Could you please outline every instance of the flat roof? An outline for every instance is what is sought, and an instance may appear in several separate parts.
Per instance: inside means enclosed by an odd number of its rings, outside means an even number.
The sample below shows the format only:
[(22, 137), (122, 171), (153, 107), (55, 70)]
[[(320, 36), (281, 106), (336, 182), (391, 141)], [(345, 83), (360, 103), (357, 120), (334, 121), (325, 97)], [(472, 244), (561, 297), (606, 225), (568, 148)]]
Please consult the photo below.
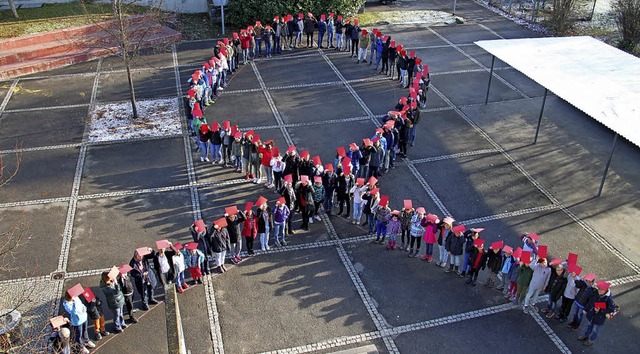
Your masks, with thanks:
[(589, 36), (534, 38), (478, 41), (474, 43), (519, 71), (631, 142), (640, 148), (640, 59)]

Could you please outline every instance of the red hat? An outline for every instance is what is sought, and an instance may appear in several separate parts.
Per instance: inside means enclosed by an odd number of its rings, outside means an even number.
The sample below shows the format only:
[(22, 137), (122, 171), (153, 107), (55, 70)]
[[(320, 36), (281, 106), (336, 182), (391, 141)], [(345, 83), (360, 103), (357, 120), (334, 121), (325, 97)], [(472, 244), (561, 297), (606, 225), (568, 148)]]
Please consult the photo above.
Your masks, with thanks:
[(384, 133), (384, 130), (382, 128), (379, 127), (375, 129), (376, 133), (382, 133), (380, 134)]
[(308, 12), (307, 15), (308, 17), (312, 17), (314, 15), (310, 12)]
[(363, 29), (362, 31), (362, 35), (367, 35), (368, 33), (366, 29)]
[(477, 247), (482, 247), (484, 243), (484, 240), (480, 238), (478, 238), (474, 240), (473, 245)]
[(283, 177), (283, 178), (285, 182), (287, 182), (292, 183), (293, 181), (292, 174), (288, 174)]
[(231, 125), (231, 134), (234, 135), (239, 131), (238, 128), (238, 126), (237, 125), (233, 125), (232, 127)]
[(397, 45), (396, 48), (396, 52), (400, 53), (402, 51), (403, 47), (402, 45)]
[(372, 29), (373, 33), (377, 33), (380, 31), (376, 28), (374, 28)]
[(198, 243), (196, 242), (190, 242), (186, 244), (185, 248), (188, 250), (196, 250), (198, 247)]
[(398, 210), (393, 210), (391, 214), (397, 216), (401, 215), (400, 214), (400, 211)]
[(225, 207), (225, 213), (230, 216), (236, 215), (238, 212), (238, 210), (236, 206)]
[(413, 208), (412, 204), (412, 200), (408, 199), (409, 200), (403, 200), (403, 208), (407, 210), (409, 210)]
[(452, 228), (452, 231), (456, 234), (462, 232), (464, 232), (466, 229), (464, 225), (460, 224)]
[(387, 207), (388, 203), (389, 197), (385, 195), (382, 195), (380, 198), (379, 206), (380, 204), (383, 207)]
[(204, 61), (206, 62), (203, 63), (203, 65), (205, 69), (209, 69), (210, 67), (210, 66), (209, 62)]
[(567, 264), (569, 265), (573, 264), (577, 264), (578, 256), (578, 254), (573, 253), (569, 253), (568, 257), (567, 258)]
[(355, 143), (350, 143), (349, 146), (350, 150), (353, 151), (359, 150), (359, 148), (357, 144)]
[(539, 235), (538, 235), (535, 233), (530, 233), (526, 235), (531, 238), (531, 239), (535, 241), (539, 241), (540, 239)]
[(322, 183), (322, 177), (320, 176), (314, 176), (314, 183)]
[(503, 248), (504, 243), (501, 239), (501, 241), (497, 241), (492, 243), (491, 248), (491, 249), (498, 250), (502, 248)]
[(413, 109), (417, 108), (417, 101), (413, 101), (410, 103), (410, 107)]
[(314, 166), (321, 165), (322, 165), (322, 163), (320, 157), (321, 156), (316, 155), (315, 157), (314, 155), (312, 159)]
[(292, 152), (296, 150), (296, 147), (294, 145), (290, 145), (287, 149), (286, 152), (288, 153)]
[(280, 17), (277, 15), (274, 17), (275, 22), (276, 21), (278, 21)]
[(387, 115), (393, 117), (397, 117), (401, 115), (401, 112), (393, 110), (392, 111), (388, 111)]
[(376, 38), (381, 38), (382, 37), (382, 33), (380, 32), (376, 32)]
[(224, 38), (223, 41), (223, 42), (225, 46), (229, 45), (229, 40), (228, 38)]
[(251, 210), (253, 206), (253, 203), (251, 202), (247, 202), (245, 205), (244, 211), (246, 212), (247, 211)]
[(329, 17), (334, 17), (335, 13), (334, 12), (330, 12)]
[(334, 169), (332, 164), (326, 164), (324, 167), (325, 171), (334, 172)]
[(200, 77), (198, 74), (194, 73), (195, 74), (192, 74), (191, 78), (192, 82), (197, 83)]
[(373, 176), (371, 176), (367, 182), (370, 185), (374, 186), (376, 183), (377, 185), (378, 179)]
[(300, 182), (304, 183), (308, 183), (309, 181), (309, 176), (305, 175), (301, 175), (300, 178)]
[(419, 214), (424, 214), (426, 213), (426, 209), (423, 207), (420, 207), (416, 208), (416, 213)]
[(521, 257), (520, 255), (521, 261), (525, 264), (530, 264), (531, 262), (531, 253), (532, 252), (528, 251), (521, 250)]
[(203, 114), (198, 103), (196, 102), (192, 110), (192, 115), (196, 117), (196, 118), (203, 117)]
[(255, 28), (253, 26), (249, 26), (248, 25), (247, 30), (251, 31)]
[(310, 152), (307, 150), (302, 150), (300, 154), (301, 158), (308, 158), (310, 156)]
[(196, 91), (196, 90), (192, 88), (193, 89), (189, 89), (187, 94), (189, 98), (193, 98), (195, 97), (197, 92)]
[(506, 253), (513, 253), (513, 248), (511, 246), (505, 245), (502, 249), (503, 252)]
[(421, 74), (421, 77), (423, 72), (426, 75), (430, 74), (429, 73), (429, 67), (426, 63), (424, 66), (423, 64), (423, 70)]
[(255, 204), (256, 206), (260, 206), (267, 203), (268, 200), (262, 196), (260, 196), (257, 200)]
[(539, 245), (538, 248), (538, 257), (540, 258), (544, 258), (546, 259), (548, 255), (548, 248), (547, 246)]
[(442, 221), (447, 224), (452, 225), (455, 220), (455, 219), (449, 216), (445, 217)]
[(594, 281), (597, 277), (597, 275), (593, 273), (588, 273), (582, 278), (586, 281)]
[(576, 275), (580, 275), (583, 269), (580, 266), (573, 264), (569, 265), (568, 264), (568, 269), (569, 273), (575, 273)]
[(364, 182), (364, 178), (357, 178), (356, 180), (356, 184), (360, 187), (364, 186), (365, 180)]
[(380, 188), (374, 188), (370, 190), (370, 194), (373, 195), (379, 194), (378, 193), (380, 190)]
[(341, 146), (337, 148), (337, 152), (338, 156), (343, 157), (347, 156), (346, 155), (345, 147)]
[(286, 204), (286, 200), (285, 197), (281, 197), (277, 199), (276, 202), (277, 203), (282, 205)]

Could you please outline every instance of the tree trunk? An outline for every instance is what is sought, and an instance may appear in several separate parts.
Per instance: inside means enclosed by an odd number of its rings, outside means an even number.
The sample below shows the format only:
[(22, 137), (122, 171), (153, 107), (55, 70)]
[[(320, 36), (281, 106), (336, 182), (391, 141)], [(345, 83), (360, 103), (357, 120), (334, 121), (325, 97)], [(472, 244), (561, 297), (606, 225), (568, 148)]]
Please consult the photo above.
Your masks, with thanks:
[(131, 67), (129, 54), (130, 38), (127, 37), (126, 30), (124, 24), (124, 17), (122, 11), (122, 7), (121, 0), (114, 0), (113, 7), (119, 27), (118, 39), (119, 47), (126, 69), (127, 76), (129, 87), (133, 118), (136, 119), (138, 118), (137, 106), (135, 94), (135, 89), (131, 71)]
[(18, 16), (17, 10), (15, 5), (14, 0), (8, 0), (8, 2), (10, 6), (11, 10), (13, 14), (16, 19), (19, 19), (19, 14)]

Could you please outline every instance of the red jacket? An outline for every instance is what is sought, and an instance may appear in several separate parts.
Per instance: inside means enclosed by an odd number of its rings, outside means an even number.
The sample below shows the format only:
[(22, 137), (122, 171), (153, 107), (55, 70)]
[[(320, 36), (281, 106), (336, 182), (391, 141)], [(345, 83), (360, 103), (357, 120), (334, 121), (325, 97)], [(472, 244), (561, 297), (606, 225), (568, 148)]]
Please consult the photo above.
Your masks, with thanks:
[(271, 155), (272, 157), (271, 149), (268, 149), (263, 146), (258, 148), (258, 153), (261, 154), (262, 154), (261, 163), (263, 166), (270, 167)]
[(250, 35), (240, 36), (241, 45), (241, 49), (250, 49), (251, 37)]
[(257, 218), (252, 214), (253, 215), (249, 215), (248, 214), (246, 219), (243, 223), (243, 230), (242, 228), (241, 236), (246, 237), (250, 237), (255, 238), (257, 234)]

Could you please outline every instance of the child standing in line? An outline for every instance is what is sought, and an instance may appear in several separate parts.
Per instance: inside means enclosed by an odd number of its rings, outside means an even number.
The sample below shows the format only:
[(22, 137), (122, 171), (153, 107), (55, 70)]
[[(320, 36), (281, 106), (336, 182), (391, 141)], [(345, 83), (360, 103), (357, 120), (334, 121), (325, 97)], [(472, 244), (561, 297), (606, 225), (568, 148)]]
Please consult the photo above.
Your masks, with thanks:
[(248, 202), (245, 206), (244, 214), (245, 218), (242, 229), (241, 234), (244, 238), (247, 250), (248, 255), (251, 256), (254, 254), (253, 248), (254, 240), (257, 235), (257, 220), (254, 215), (252, 210), (253, 204), (252, 202)]
[(375, 243), (383, 244), (387, 234), (387, 225), (389, 218), (390, 213), (391, 215), (391, 210), (388, 206), (388, 196), (381, 196), (380, 201), (378, 205), (374, 210), (375, 219), (376, 237)]
[(244, 146), (242, 142), (242, 133), (237, 131), (234, 135), (234, 140), (233, 140), (231, 149), (233, 158), (234, 172), (242, 173), (243, 165)]
[(520, 267), (520, 257), (522, 250), (518, 247), (513, 253), (512, 257), (514, 261), (508, 273), (509, 285), (508, 289), (506, 289), (505, 299), (512, 301), (516, 301), (517, 286), (518, 274), (519, 274), (518, 270)]
[(174, 267), (175, 277), (174, 284), (175, 282), (176, 290), (180, 293), (189, 288), (185, 280), (184, 274), (185, 268), (185, 261), (183, 253), (181, 251), (183, 247), (181, 243), (177, 242), (176, 244), (172, 245), (174, 251), (174, 255), (172, 257), (172, 262)]
[(521, 261), (517, 270), (517, 290), (514, 301), (513, 301), (515, 305), (519, 305), (523, 303), (526, 295), (528, 291), (529, 285), (533, 276), (533, 269), (529, 266), (531, 261), (531, 256), (529, 251), (522, 251)]
[(503, 241), (499, 241), (492, 243), (491, 248), (487, 253), (487, 262), (488, 276), (485, 285), (488, 287), (493, 287), (497, 282), (497, 276), (498, 272), (502, 269), (502, 254), (501, 250), (503, 246)]
[(441, 268), (445, 267), (448, 257), (448, 252), (446, 249), (446, 245), (445, 240), (452, 227), (452, 225), (455, 220), (451, 217), (446, 217), (438, 224), (437, 237), (437, 241), (439, 245), (439, 258), (437, 262), (436, 261), (436, 266), (440, 266)]
[(469, 263), (469, 259), (470, 255), (467, 250), (467, 249), (471, 250), (473, 248), (467, 247), (474, 244), (472, 243), (479, 237), (479, 233), (485, 229), (481, 228), (473, 228), (467, 231), (466, 231), (464, 235), (467, 246), (465, 249), (463, 265), (462, 270), (464, 276), (470, 268)]
[(357, 178), (356, 183), (351, 189), (350, 192), (353, 196), (353, 212), (352, 219), (353, 217), (352, 223), (357, 225), (360, 224), (360, 220), (362, 215), (363, 208), (363, 204), (364, 200), (362, 198), (363, 194), (366, 192), (367, 188), (364, 184), (364, 178)]
[(420, 258), (426, 260), (430, 263), (432, 262), (433, 246), (437, 239), (436, 232), (437, 234), (437, 225), (439, 221), (437, 216), (433, 214), (427, 214), (426, 219), (427, 223), (423, 237), (425, 244), (425, 255)]
[(508, 246), (504, 246), (502, 249), (503, 256), (502, 257), (502, 267), (500, 271), (502, 279), (500, 283), (495, 289), (502, 291), (506, 294), (508, 290), (509, 278), (509, 274), (511, 269), (514, 265), (515, 261), (512, 255), (513, 251), (512, 247)]
[(407, 251), (409, 250), (410, 236), (410, 231), (411, 227), (412, 219), (415, 213), (415, 209), (411, 207), (412, 208), (406, 208), (410, 205), (405, 205), (402, 210), (401, 215), (402, 230), (401, 237), (402, 241), (400, 249)]
[[(110, 308), (113, 313), (114, 317), (115, 333), (121, 333), (127, 326), (124, 320), (123, 310), (125, 303), (124, 296), (120, 287), (116, 279), (112, 279), (109, 274), (109, 272), (103, 272), (101, 276), (101, 281), (100, 286), (106, 298), (108, 307)], [(100, 339), (99, 333), (96, 333), (96, 337)]]
[(401, 234), (402, 230), (402, 224), (400, 218), (400, 211), (394, 210), (388, 217), (387, 229), (386, 232), (389, 236), (389, 241), (387, 245), (387, 250), (391, 249), (396, 250), (397, 236)]
[[(409, 257), (413, 258), (417, 256), (419, 252), (421, 240), (419, 239), (424, 235), (426, 224), (426, 220), (424, 220), (426, 211), (423, 207), (416, 208), (416, 213), (412, 216), (410, 233), (411, 239), (410, 244)], [(414, 246), (417, 242), (415, 253), (414, 251)]]
[(478, 275), (481, 270), (485, 269), (486, 261), (486, 255), (485, 251), (483, 247), (485, 241), (479, 238), (478, 238), (473, 241), (473, 243), (467, 246), (467, 251), (470, 255), (470, 260), (469, 264), (470, 268), (467, 273), (467, 277), (466, 284), (470, 284), (476, 287), (477, 279)]
[(185, 264), (188, 268), (191, 276), (195, 283), (202, 284), (202, 276), (201, 265), (206, 262), (204, 253), (198, 249), (198, 242), (191, 242), (186, 245), (186, 252), (184, 252)]
[(132, 269), (128, 264), (124, 264), (118, 268), (119, 270), (119, 275), (117, 278), (118, 283), (123, 292), (124, 298), (125, 307), (129, 316), (130, 323), (138, 323), (138, 321), (133, 314), (134, 289), (128, 272)]
[[(98, 298), (94, 296), (90, 302), (85, 296), (87, 311), (89, 318), (93, 321), (94, 327), (94, 331), (95, 339), (98, 340), (102, 339), (102, 336), (106, 336), (111, 334), (105, 330), (105, 319), (103, 310), (102, 305), (102, 301)], [(109, 272), (103, 272), (103, 274)]]

